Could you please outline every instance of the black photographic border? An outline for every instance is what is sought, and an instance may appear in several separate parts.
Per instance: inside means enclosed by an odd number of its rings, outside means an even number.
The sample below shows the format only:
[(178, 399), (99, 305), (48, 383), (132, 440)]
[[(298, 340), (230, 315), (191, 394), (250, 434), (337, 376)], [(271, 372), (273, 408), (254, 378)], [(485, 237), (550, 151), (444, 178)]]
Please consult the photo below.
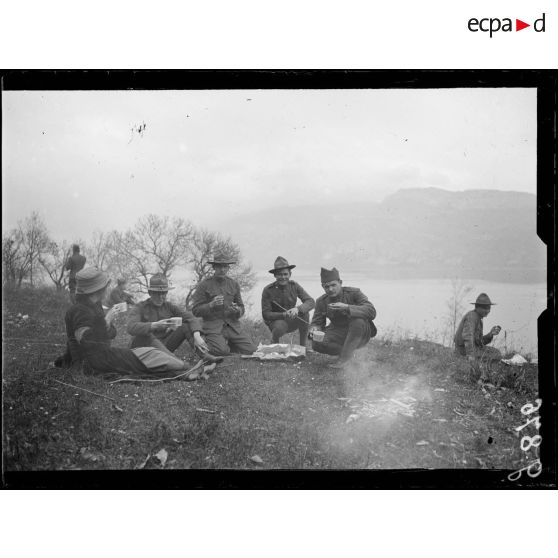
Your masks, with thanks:
[(537, 89), (537, 233), (547, 248), (547, 308), (538, 319), (539, 373), (539, 391), (543, 402), (540, 410), (542, 443), (539, 450), (544, 472), (534, 479), (523, 474), (517, 482), (507, 480), (508, 470), (461, 469), (349, 470), (184, 470), (160, 471), (131, 470), (115, 471), (2, 471), (2, 485), (8, 489), (98, 489), (102, 488), (135, 489), (444, 489), (543, 489), (556, 487), (556, 393), (556, 248), (555, 241), (557, 184), (554, 165), (557, 154), (556, 123), (557, 118), (558, 70), (451, 70), (112, 70), (2, 70), (1, 91), (34, 90), (96, 90), (317, 89), (398, 89), (527, 87)]

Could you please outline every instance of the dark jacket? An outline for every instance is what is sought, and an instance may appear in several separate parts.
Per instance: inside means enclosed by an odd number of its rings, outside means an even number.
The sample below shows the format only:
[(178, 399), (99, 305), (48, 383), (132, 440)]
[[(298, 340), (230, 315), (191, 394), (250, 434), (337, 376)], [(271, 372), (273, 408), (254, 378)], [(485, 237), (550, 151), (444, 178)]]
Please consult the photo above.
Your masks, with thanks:
[(116, 335), (116, 330), (112, 324), (109, 328), (105, 321), (104, 313), (101, 303), (95, 304), (89, 301), (80, 301), (72, 306), (66, 313), (65, 318), (66, 329), (68, 340), (68, 349), (70, 353), (72, 362), (78, 362), (85, 361), (97, 373), (115, 373), (127, 375), (136, 373), (141, 374), (149, 373), (149, 371), (130, 349), (110, 347), (111, 341)]
[(118, 286), (111, 290), (108, 300), (108, 306), (111, 307), (119, 303), (125, 302), (132, 305), (135, 304), (132, 296)]
[(299, 315), (306, 314), (315, 307), (315, 300), (296, 282), (290, 279), (288, 284), (282, 287), (275, 281), (264, 288), (262, 294), (262, 315), (265, 322), (268, 325), (275, 320), (284, 319), (285, 311), (295, 307), (298, 298), (302, 303), (297, 307)]
[[(363, 293), (358, 288), (348, 287), (342, 287), (342, 291), (340, 295), (334, 299), (325, 294), (318, 298), (311, 325), (315, 326), (325, 331), (326, 317), (330, 319), (330, 324), (327, 329), (331, 328), (340, 329), (348, 329), (350, 319), (361, 318), (366, 320), (371, 324), (372, 330), (372, 338), (376, 333), (376, 329), (373, 322), (376, 316), (376, 311), (373, 305)], [(334, 311), (327, 310), (327, 305), (334, 302), (342, 302), (349, 305), (348, 312)]]
[(77, 252), (68, 258), (65, 265), (65, 269), (70, 271), (69, 276), (70, 279), (75, 279), (76, 273), (80, 271), (84, 267), (86, 262), (86, 258)]
[[(200, 282), (195, 291), (193, 298), (193, 305), (192, 309), (195, 316), (203, 318), (203, 331), (206, 333), (221, 333), (223, 326), (226, 324), (232, 328), (236, 333), (240, 333), (241, 329), (239, 318), (244, 314), (245, 310), (241, 295), (239, 283), (227, 276), (218, 278), (214, 276)], [(224, 295), (224, 302), (223, 306), (219, 307), (210, 308), (209, 303), (218, 295)], [(237, 310), (230, 308), (233, 302), (240, 308)]]
[(150, 297), (132, 307), (129, 312), (127, 326), (127, 332), (133, 336), (137, 336), (152, 335), (162, 340), (173, 332), (157, 331), (151, 331), (151, 322), (155, 322), (173, 317), (182, 317), (184, 323), (188, 325), (193, 333), (197, 331), (201, 332), (203, 327), (202, 320), (195, 317), (189, 310), (183, 310), (175, 304), (166, 301), (159, 307), (155, 306)]
[(454, 338), (455, 346), (467, 355), (474, 355), (474, 349), (482, 347), (490, 343), (494, 336), (490, 333), (483, 335), (483, 321), (481, 316), (475, 310), (471, 310), (463, 317), (459, 325)]

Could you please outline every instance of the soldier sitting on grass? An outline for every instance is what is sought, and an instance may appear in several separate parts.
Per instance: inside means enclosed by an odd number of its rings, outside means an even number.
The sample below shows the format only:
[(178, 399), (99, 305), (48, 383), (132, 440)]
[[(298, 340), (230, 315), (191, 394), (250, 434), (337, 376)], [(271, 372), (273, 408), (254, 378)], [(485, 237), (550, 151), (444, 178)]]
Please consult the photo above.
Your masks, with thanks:
[(193, 314), (203, 319), (203, 333), (211, 353), (215, 355), (226, 356), (233, 352), (243, 354), (251, 354), (256, 351), (256, 347), (247, 333), (243, 331), (239, 320), (243, 315), (245, 310), (238, 282), (227, 276), (231, 265), (237, 262), (223, 253), (218, 253), (208, 262), (213, 268), (214, 272), (213, 276), (200, 282), (197, 286), (193, 298)]
[(85, 364), (87, 370), (95, 374), (138, 377), (152, 376), (156, 378), (174, 378), (181, 375), (186, 380), (198, 379), (203, 368), (198, 366), (198, 370), (187, 374), (189, 366), (170, 352), (152, 347), (137, 347), (132, 349), (111, 347), (111, 342), (116, 336), (116, 330), (112, 322), (117, 313), (114, 307), (105, 314), (101, 302), (104, 297), (110, 281), (107, 274), (95, 268), (91, 267), (76, 273), (76, 303), (66, 312), (65, 319), (67, 338), (67, 353), (55, 360), (55, 366), (64, 367), (74, 364)]
[[(299, 330), (300, 346), (306, 346), (308, 333), (309, 313), (315, 306), (315, 301), (299, 284), (291, 279), (291, 271), (296, 265), (290, 265), (286, 259), (280, 256), (275, 260), (273, 269), (268, 271), (275, 276), (275, 281), (264, 288), (262, 294), (262, 317), (272, 333), (272, 343), (279, 343), (282, 335)], [(296, 306), (297, 299), (301, 300), (301, 304)]]
[[(365, 295), (357, 288), (343, 286), (337, 269), (328, 270), (321, 268), (321, 282), (326, 294), (317, 299), (316, 306), (310, 328), (310, 335), (313, 339), (312, 349), (318, 352), (333, 355), (339, 355), (338, 360), (328, 366), (339, 369), (344, 367), (351, 359), (355, 351), (365, 346), (377, 332), (373, 320), (376, 316), (375, 308)], [(326, 317), (331, 321), (330, 325), (326, 327)], [(325, 330), (325, 336), (318, 333)]]
[[(203, 359), (207, 364), (220, 362), (224, 359), (212, 355), (201, 333), (203, 325), (202, 320), (194, 316), (190, 311), (181, 309), (174, 304), (166, 300), (169, 289), (168, 279), (162, 273), (156, 273), (150, 279), (148, 289), (149, 298), (132, 307), (128, 317), (127, 330), (129, 334), (133, 336), (131, 348), (151, 346), (172, 355), (185, 339)], [(182, 318), (182, 325), (174, 326), (168, 322), (169, 318)]]
[(124, 277), (119, 277), (117, 280), (117, 286), (110, 292), (108, 300), (108, 306), (111, 307), (117, 304), (125, 302), (130, 305), (134, 305), (135, 302), (131, 294), (125, 291), (126, 287), (127, 281)]
[(494, 326), (487, 335), (483, 335), (483, 319), (491, 312), (491, 306), (496, 304), (491, 302), (487, 294), (481, 292), (474, 303), (475, 308), (467, 313), (462, 319), (459, 325), (454, 338), (455, 350), (459, 355), (466, 356), (473, 368), (480, 369), (481, 376), (478, 383), (490, 383), (489, 370), (491, 362), (500, 360), (502, 356), (499, 350), (488, 345), (501, 330), (501, 326)]

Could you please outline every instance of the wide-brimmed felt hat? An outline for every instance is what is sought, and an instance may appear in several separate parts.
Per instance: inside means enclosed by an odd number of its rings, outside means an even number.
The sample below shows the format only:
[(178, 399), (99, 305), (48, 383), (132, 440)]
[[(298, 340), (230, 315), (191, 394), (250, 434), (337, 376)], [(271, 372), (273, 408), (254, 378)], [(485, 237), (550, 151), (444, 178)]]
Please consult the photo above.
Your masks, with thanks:
[(236, 263), (236, 261), (235, 261), (222, 252), (218, 252), (216, 253), (215, 253), (212, 259), (208, 260), (208, 264), (212, 264), (230, 265)]
[(91, 294), (101, 290), (109, 284), (110, 280), (109, 276), (104, 272), (94, 267), (90, 267), (79, 271), (76, 275), (76, 294)]
[(174, 287), (169, 287), (168, 279), (162, 273), (158, 273), (153, 275), (150, 279), (149, 284), (148, 291), (161, 292), (166, 292), (171, 289), (174, 289)]
[(340, 278), (338, 270), (334, 267), (330, 270), (328, 270), (322, 267), (321, 269), (320, 276), (322, 285), (323, 284), (333, 281), (340, 281)]
[(296, 265), (289, 265), (288, 261), (284, 258), (280, 256), (278, 256), (275, 261), (274, 264), (274, 268), (268, 271), (273, 274), (277, 272), (278, 271), (285, 269), (289, 269), (290, 270), (296, 267)]
[(470, 304), (481, 305), (496, 305), (496, 303), (492, 303), (490, 299), (486, 293), (482, 293), (480, 294), (479, 294), (475, 302), (471, 302)]

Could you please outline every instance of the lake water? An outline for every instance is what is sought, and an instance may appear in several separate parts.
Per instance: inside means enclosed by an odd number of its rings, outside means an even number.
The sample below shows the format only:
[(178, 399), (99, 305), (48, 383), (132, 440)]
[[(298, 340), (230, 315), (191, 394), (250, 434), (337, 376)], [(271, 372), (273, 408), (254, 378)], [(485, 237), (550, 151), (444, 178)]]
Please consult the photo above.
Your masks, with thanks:
[[(452, 297), (453, 288), (451, 280), (373, 280), (360, 273), (347, 273), (342, 276), (344, 286), (358, 287), (366, 294), (377, 310), (376, 325), (379, 337), (418, 337), (450, 345), (448, 338), (448, 302)], [(464, 313), (474, 307), (468, 303), (474, 301), (479, 293), (486, 292), (492, 300), (497, 303), (484, 321), (485, 333), (494, 325), (500, 325), (502, 330), (492, 343), (502, 349), (506, 345), (524, 353), (537, 354), (537, 318), (546, 307), (546, 287), (545, 283), (529, 284), (512, 284), (470, 280), (463, 283), (472, 287), (470, 294), (465, 298)], [(260, 297), (264, 286), (273, 281), (273, 275), (258, 276), (258, 283), (247, 298), (250, 303), (246, 313), (253, 318), (261, 317)], [(293, 278), (315, 299), (323, 293), (319, 278), (314, 274), (293, 273)]]
[[(452, 346), (452, 341), (448, 335), (448, 303), (452, 298), (453, 289), (451, 280), (441, 279), (408, 279), (386, 280), (372, 279), (364, 273), (353, 272), (342, 274), (343, 284), (359, 288), (366, 294), (377, 310), (376, 326), (378, 330), (378, 337), (419, 337)], [(486, 292), (496, 304), (484, 322), (485, 333), (494, 325), (500, 325), (502, 330), (492, 343), (502, 350), (509, 348), (525, 353), (537, 354), (537, 318), (546, 307), (546, 283), (503, 283), (475, 280), (464, 280), (463, 284), (473, 287), (470, 293), (464, 300), (463, 313), (474, 307), (468, 303), (474, 301), (479, 293)], [(261, 292), (266, 285), (273, 281), (273, 275), (266, 273), (258, 275), (256, 284), (250, 293), (243, 293), (247, 316), (261, 319)], [(318, 275), (314, 272), (306, 272), (297, 268), (292, 277), (316, 300), (323, 292)], [(185, 292), (181, 286), (180, 275), (178, 272), (174, 278), (177, 289), (171, 292), (171, 299), (183, 304)]]

